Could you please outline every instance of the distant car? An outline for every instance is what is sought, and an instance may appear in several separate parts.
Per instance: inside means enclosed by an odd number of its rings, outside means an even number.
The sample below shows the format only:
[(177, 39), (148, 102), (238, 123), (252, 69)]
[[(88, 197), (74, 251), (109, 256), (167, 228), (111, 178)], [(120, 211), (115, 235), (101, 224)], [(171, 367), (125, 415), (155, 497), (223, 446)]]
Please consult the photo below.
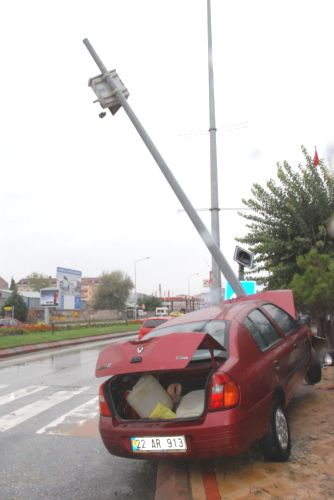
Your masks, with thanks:
[(217, 306), (199, 310), (171, 320), (152, 330), (142, 340), (115, 343), (101, 351), (96, 366), (96, 377), (110, 377), (101, 384), (99, 391), (100, 418), (99, 429), (103, 442), (110, 453), (121, 457), (149, 459), (178, 458), (201, 459), (223, 456), (232, 456), (244, 453), (255, 443), (259, 441), (266, 457), (275, 461), (286, 461), (290, 456), (291, 440), (286, 408), (300, 382), (304, 379), (311, 385), (321, 380), (321, 366), (312, 347), (313, 333), (305, 323), (297, 320), (292, 292), (285, 290), (260, 293), (223, 302)]
[(142, 338), (154, 328), (158, 326), (173, 318), (170, 316), (153, 316), (155, 317), (150, 317), (145, 319), (138, 333), (138, 341)]
[(167, 307), (157, 307), (155, 311), (156, 316), (168, 316), (169, 312), (169, 308)]
[(4, 318), (0, 319), (0, 327), (5, 327), (18, 326), (22, 324), (19, 320), (12, 318)]

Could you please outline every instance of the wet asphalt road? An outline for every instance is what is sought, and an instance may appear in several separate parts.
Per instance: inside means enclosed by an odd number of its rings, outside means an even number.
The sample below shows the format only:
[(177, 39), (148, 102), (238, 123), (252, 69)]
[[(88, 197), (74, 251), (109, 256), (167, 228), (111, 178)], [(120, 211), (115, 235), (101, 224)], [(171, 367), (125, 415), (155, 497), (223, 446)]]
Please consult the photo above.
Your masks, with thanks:
[(95, 379), (94, 372), (98, 352), (107, 342), (50, 351), (33, 355), (18, 356), (0, 362), (0, 500), (40, 500), (61, 500), (143, 499), (154, 500), (157, 462), (128, 460), (111, 456), (104, 447), (97, 430), (97, 391), (101, 380)]

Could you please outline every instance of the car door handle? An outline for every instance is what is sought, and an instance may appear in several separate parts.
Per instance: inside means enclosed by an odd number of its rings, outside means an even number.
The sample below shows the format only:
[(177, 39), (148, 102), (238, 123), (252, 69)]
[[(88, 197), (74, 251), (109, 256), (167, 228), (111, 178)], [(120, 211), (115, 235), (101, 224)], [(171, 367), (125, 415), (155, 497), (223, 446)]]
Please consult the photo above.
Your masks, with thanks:
[(276, 361), (275, 359), (273, 363), (275, 367), (275, 369), (279, 369), (279, 361), (277, 358)]

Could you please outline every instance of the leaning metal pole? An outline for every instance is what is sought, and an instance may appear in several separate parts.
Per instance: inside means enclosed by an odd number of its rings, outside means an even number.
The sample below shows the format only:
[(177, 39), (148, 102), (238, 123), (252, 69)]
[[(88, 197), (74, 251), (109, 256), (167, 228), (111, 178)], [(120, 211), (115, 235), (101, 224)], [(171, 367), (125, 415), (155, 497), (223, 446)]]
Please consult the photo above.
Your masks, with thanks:
[(164, 160), (125, 98), (106, 68), (87, 38), (83, 42), (94, 60), (111, 89), (118, 99), (120, 104), (123, 108), (158, 165), (161, 171), (177, 197), (213, 257), (237, 296), (244, 296), (245, 293), (235, 274), (212, 237), (210, 233), (202, 221)]
[[(220, 247), (219, 207), (218, 194), (217, 156), (216, 139), (215, 107), (214, 86), (213, 66), (212, 45), (211, 11), (211, 0), (207, 0), (207, 19), (208, 41), (208, 66), (209, 88), (209, 112), (210, 124), (209, 128), (210, 140), (210, 168), (211, 190), (211, 232), (213, 239), (218, 247)], [(218, 264), (214, 258), (212, 258), (212, 273), (211, 296), (212, 303), (218, 303), (221, 299), (221, 276)]]

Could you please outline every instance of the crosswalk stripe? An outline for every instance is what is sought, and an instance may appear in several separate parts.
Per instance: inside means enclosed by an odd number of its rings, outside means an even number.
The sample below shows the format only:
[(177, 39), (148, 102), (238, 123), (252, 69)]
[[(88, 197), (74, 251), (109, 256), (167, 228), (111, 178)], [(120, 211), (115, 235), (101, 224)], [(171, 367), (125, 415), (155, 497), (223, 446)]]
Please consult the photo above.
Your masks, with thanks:
[(0, 432), (4, 432), (41, 413), (52, 407), (69, 399), (76, 395), (77, 395), (88, 389), (90, 387), (84, 387), (73, 391), (59, 391), (49, 395), (43, 399), (38, 400), (6, 415), (0, 418)]
[(35, 433), (40, 434), (44, 434), (60, 435), (64, 434), (67, 429), (74, 427), (78, 427), (82, 425), (85, 421), (94, 418), (98, 413), (98, 396), (93, 398), (84, 404), (75, 408), (67, 413), (56, 419), (46, 426), (40, 429)]
[(48, 386), (30, 386), (23, 389), (18, 390), (0, 397), (0, 406), (26, 396), (33, 394), (42, 390), (46, 389)]

